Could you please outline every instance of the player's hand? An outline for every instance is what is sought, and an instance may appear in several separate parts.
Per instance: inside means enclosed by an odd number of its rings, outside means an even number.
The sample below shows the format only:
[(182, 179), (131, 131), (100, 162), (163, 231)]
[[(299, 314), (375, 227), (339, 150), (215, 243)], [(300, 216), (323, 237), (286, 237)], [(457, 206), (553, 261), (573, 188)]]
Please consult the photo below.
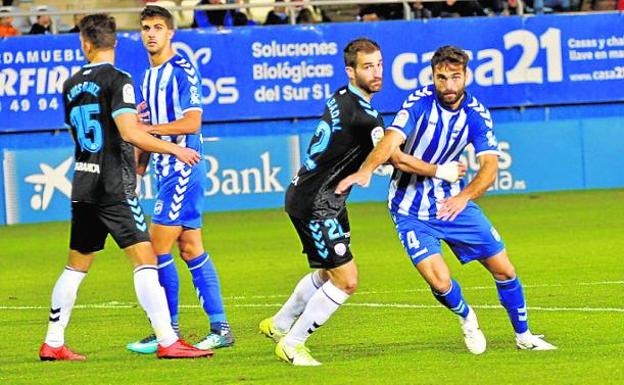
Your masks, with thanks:
[(143, 122), (145, 123), (149, 122), (150, 118), (150, 113), (147, 107), (147, 102), (143, 101), (137, 105), (137, 117), (139, 121), (139, 122)]
[(437, 165), (435, 177), (453, 183), (462, 178), (465, 174), (467, 169), (466, 165), (460, 162), (452, 161), (444, 164)]
[(196, 151), (189, 148), (179, 147), (179, 148), (174, 155), (182, 162), (190, 166), (197, 164), (201, 159), (200, 154)]
[(436, 215), (437, 219), (444, 221), (453, 221), (465, 208), (469, 200), (469, 199), (459, 195), (453, 197), (447, 198), (440, 201), (441, 205)]
[(357, 184), (363, 187), (367, 187), (369, 186), (372, 175), (373, 174), (361, 171), (352, 174), (341, 180), (335, 190), (335, 194), (341, 195), (351, 188), (352, 185)]

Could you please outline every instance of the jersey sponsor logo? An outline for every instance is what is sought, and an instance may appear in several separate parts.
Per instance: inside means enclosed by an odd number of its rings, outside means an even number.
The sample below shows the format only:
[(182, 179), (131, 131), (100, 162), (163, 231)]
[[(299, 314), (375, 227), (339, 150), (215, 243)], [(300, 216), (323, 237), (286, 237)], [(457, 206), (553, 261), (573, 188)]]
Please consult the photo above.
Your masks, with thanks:
[(373, 145), (374, 146), (376, 147), (379, 142), (383, 139), (384, 135), (384, 130), (382, 127), (378, 126), (371, 131), (371, 137)]
[(100, 169), (98, 164), (83, 162), (76, 162), (74, 169), (76, 171), (92, 173), (100, 174)]
[(33, 210), (47, 210), (56, 190), (57, 190), (69, 198), (71, 194), (72, 185), (66, 175), (73, 162), (73, 157), (69, 157), (55, 167), (53, 167), (45, 163), (39, 163), (41, 174), (33, 174), (26, 176), (25, 181), (34, 185), (35, 194), (30, 198), (30, 205)]
[(123, 87), (122, 91), (123, 99), (124, 102), (130, 104), (136, 104), (136, 102), (134, 90), (133, 86), (130, 84), (125, 84)]
[(399, 128), (404, 128), (407, 123), (409, 118), (409, 114), (407, 110), (403, 109), (396, 114), (396, 115), (392, 123), (392, 126), (401, 127)]
[(162, 213), (163, 205), (163, 201), (159, 199), (155, 202), (154, 209), (154, 215), (158, 215)]
[(334, 245), (334, 252), (339, 256), (344, 256), (347, 250), (347, 246), (343, 243), (336, 243), (338, 244)]

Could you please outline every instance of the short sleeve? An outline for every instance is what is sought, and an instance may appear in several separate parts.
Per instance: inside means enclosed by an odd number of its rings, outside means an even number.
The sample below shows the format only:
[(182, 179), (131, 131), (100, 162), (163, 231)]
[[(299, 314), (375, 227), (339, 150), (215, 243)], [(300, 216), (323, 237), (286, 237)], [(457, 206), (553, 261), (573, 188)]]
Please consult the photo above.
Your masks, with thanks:
[(405, 139), (414, 131), (415, 127), (415, 120), (413, 112), (413, 109), (409, 108), (410, 109), (402, 109), (398, 111), (393, 120), (391, 124), (386, 130), (391, 130), (399, 132)]
[(476, 157), (484, 154), (488, 154), (500, 155), (498, 143), (493, 131), (493, 123), (489, 111), (485, 108), (483, 112), (475, 112), (474, 111), (470, 129), (471, 129), (470, 141), (474, 146)]
[(137, 113), (136, 108), (136, 103), (135, 88), (131, 77), (126, 74), (119, 73), (117, 79), (113, 82), (111, 92), (111, 114), (113, 118), (123, 113)]
[(188, 68), (181, 67), (179, 72), (178, 70), (176, 74), (176, 79), (178, 87), (178, 92), (180, 100), (180, 106), (183, 113), (185, 113), (192, 110), (203, 111), (201, 100), (202, 100), (201, 87), (201, 80), (198, 71), (191, 66)]

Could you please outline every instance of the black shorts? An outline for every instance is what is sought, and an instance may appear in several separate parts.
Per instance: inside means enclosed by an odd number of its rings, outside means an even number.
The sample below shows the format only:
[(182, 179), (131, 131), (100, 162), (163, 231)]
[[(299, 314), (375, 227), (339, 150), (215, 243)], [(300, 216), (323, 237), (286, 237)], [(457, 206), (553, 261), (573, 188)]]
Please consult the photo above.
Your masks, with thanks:
[(122, 249), (141, 242), (150, 242), (148, 228), (143, 211), (137, 198), (123, 202), (103, 205), (80, 202), (72, 202), (72, 215), (70, 245), (70, 249), (78, 251), (84, 254), (95, 252), (103, 249), (107, 235), (111, 234), (118, 246)]
[(350, 229), (347, 212), (348, 211), (344, 210), (336, 218), (316, 219), (310, 219), (306, 220), (290, 216), (292, 222), (300, 238), (303, 248), (303, 253), (307, 254), (309, 265), (312, 268), (317, 268), (330, 269), (338, 267), (347, 263), (353, 259), (350, 249)]

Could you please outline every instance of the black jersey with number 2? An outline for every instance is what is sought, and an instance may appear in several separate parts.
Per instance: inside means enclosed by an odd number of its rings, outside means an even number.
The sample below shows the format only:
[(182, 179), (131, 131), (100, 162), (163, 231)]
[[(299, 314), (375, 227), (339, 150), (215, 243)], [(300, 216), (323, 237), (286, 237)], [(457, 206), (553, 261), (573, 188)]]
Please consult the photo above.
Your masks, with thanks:
[(339, 89), (327, 100), (324, 112), (309, 146), (303, 165), (291, 183), (286, 193), (286, 211), (292, 216), (305, 219), (319, 219), (336, 217), (343, 208), (348, 194), (336, 195), (334, 191), (340, 180), (352, 173), (357, 171), (378, 140), (383, 136), (384, 124), (381, 116), (362, 96), (358, 89), (350, 85)]
[(72, 185), (72, 201), (103, 204), (123, 201), (134, 196), (136, 185), (134, 151), (133, 146), (123, 140), (114, 119), (118, 115), (124, 113), (136, 113), (134, 87), (130, 75), (117, 69), (109, 62), (85, 65), (63, 85), (63, 94), (65, 113), (65, 123), (70, 129), (75, 142), (75, 169)]

